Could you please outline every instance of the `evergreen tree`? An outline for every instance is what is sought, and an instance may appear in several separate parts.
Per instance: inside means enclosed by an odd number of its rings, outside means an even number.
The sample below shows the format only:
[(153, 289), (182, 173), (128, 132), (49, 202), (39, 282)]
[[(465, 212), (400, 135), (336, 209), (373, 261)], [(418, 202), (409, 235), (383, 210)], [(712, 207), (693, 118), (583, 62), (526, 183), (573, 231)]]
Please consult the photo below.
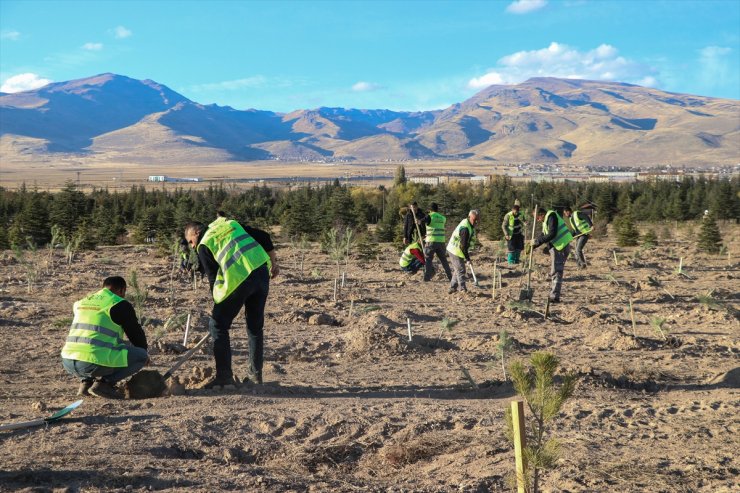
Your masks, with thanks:
[(49, 216), (47, 210), (47, 206), (42, 199), (41, 193), (33, 192), (27, 195), (27, 201), (22, 211), (17, 215), (14, 223), (16, 227), (10, 244), (25, 248), (28, 238), (34, 244), (38, 246), (46, 244), (50, 238)]
[(716, 254), (720, 252), (722, 247), (722, 239), (720, 231), (716, 221), (715, 213), (713, 212), (703, 218), (697, 244), (699, 250), (711, 254)]
[(0, 225), (0, 250), (6, 250), (10, 248), (9, 234), (8, 233), (7, 229), (2, 225)]
[(394, 186), (405, 185), (407, 182), (405, 168), (403, 165), (399, 165), (395, 173), (394, 182)]
[(614, 226), (617, 238), (617, 242), (618, 246), (634, 246), (638, 244), (639, 238), (639, 232), (636, 227), (633, 215), (630, 207), (622, 214), (615, 219)]
[(85, 195), (76, 189), (76, 185), (72, 182), (68, 181), (65, 186), (54, 198), (51, 210), (49, 215), (51, 224), (59, 226), (61, 230), (67, 237), (71, 237), (79, 225), (79, 221), (85, 212)]

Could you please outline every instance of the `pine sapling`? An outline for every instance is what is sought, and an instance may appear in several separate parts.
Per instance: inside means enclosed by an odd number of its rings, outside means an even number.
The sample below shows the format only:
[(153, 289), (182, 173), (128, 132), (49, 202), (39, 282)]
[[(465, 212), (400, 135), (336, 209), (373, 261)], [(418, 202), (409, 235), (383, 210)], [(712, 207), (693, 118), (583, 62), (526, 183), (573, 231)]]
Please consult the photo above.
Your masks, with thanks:
[[(520, 362), (516, 362), (510, 366), (510, 373), (516, 393), (523, 398), (531, 416), (528, 420), (530, 425), (526, 430), (526, 445), (523, 450), (525, 461), (523, 477), (518, 478), (528, 493), (538, 493), (541, 471), (555, 468), (560, 452), (560, 443), (549, 435), (548, 425), (560, 412), (563, 405), (573, 394), (578, 377), (571, 373), (562, 376), (560, 387), (555, 386), (554, 377), (559, 361), (554, 355), (546, 352), (536, 352), (531, 355), (529, 369)], [(511, 410), (507, 408), (505, 416), (507, 424), (507, 435), (513, 444), (514, 434)]]
[(144, 314), (145, 304), (148, 298), (148, 290), (146, 287), (142, 287), (139, 283), (137, 271), (133, 269), (129, 271), (129, 281), (128, 279), (129, 293), (128, 298), (135, 310), (135, 312), (141, 326), (147, 325), (150, 320), (149, 317)]
[(438, 335), (437, 344), (438, 345), (442, 335), (445, 331), (450, 334), (452, 334), (452, 329), (460, 322), (446, 317), (441, 320), (440, 325), (440, 331)]
[(500, 358), (504, 381), (508, 381), (506, 370), (506, 366), (505, 361), (506, 357), (513, 347), (513, 340), (505, 329), (502, 329), (499, 334), (499, 339), (496, 346), (497, 352)]
[(656, 333), (660, 335), (666, 342), (667, 340), (667, 334), (669, 331), (665, 325), (666, 319), (656, 316), (650, 319), (650, 323)]

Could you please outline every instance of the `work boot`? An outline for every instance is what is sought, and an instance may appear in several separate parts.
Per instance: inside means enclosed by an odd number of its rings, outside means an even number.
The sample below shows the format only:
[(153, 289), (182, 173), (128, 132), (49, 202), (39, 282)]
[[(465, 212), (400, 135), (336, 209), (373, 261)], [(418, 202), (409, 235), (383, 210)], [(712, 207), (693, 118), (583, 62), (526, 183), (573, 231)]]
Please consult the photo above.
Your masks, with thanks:
[(89, 390), (90, 394), (98, 397), (110, 399), (122, 399), (122, 395), (121, 395), (114, 385), (106, 381), (101, 380), (93, 383)]
[(262, 372), (255, 372), (250, 370), (245, 377), (244, 381), (248, 381), (254, 384), (259, 385), (263, 384)]
[(83, 380), (80, 384), (77, 391), (77, 396), (87, 396), (91, 395), (89, 391), (94, 382), (94, 380)]
[(560, 303), (560, 298), (558, 295), (557, 297), (553, 296), (549, 296), (549, 299), (550, 303)]
[(450, 289), (449, 287), (448, 294), (452, 294), (456, 292), (457, 290), (457, 288), (451, 287)]
[(205, 389), (222, 388), (228, 385), (232, 385), (236, 386), (237, 383), (233, 376), (227, 377), (216, 376), (205, 384), (199, 387)]

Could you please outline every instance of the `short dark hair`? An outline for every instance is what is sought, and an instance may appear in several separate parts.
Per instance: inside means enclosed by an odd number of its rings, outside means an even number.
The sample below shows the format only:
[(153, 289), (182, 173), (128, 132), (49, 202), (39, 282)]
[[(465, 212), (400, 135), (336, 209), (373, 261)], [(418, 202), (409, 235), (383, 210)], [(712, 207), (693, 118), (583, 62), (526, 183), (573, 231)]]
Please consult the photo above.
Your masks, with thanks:
[(572, 208), (569, 206), (565, 206), (563, 209), (564, 212), (572, 212)]
[(104, 279), (103, 283), (103, 287), (106, 288), (118, 290), (125, 290), (127, 285), (125, 279), (120, 276), (111, 276)]
[(430, 207), (432, 211), (437, 212), (438, 210), (438, 204), (433, 202)]
[(217, 213), (217, 217), (221, 217), (224, 218), (226, 217), (226, 213), (222, 210), (218, 210)]
[(184, 231), (186, 235), (189, 231), (195, 231), (199, 234), (201, 232), (206, 228), (203, 224), (204, 223), (196, 222), (189, 222), (185, 224)]

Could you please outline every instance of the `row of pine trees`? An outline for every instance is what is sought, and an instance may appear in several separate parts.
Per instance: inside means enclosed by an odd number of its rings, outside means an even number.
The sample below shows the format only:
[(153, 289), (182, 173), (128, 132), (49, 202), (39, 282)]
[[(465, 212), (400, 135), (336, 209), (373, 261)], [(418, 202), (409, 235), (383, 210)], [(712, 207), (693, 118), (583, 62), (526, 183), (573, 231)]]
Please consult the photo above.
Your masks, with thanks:
[[(292, 239), (303, 237), (314, 240), (332, 228), (351, 228), (362, 234), (368, 224), (376, 224), (373, 241), (397, 241), (401, 233), (402, 216), (408, 204), (417, 201), (424, 210), (435, 201), (451, 223), (455, 223), (474, 207), (482, 210), (481, 229), (490, 238), (499, 238), (502, 218), (517, 197), (527, 213), (536, 203), (541, 207), (558, 208), (591, 202), (597, 206), (596, 225), (603, 229), (612, 221), (620, 244), (629, 245), (639, 241), (635, 222), (667, 222), (702, 219), (702, 226), (721, 220), (740, 222), (740, 178), (716, 180), (686, 178), (678, 182), (592, 183), (515, 183), (501, 176), (488, 184), (460, 182), (432, 186), (408, 182), (403, 167), (399, 167), (392, 187), (358, 187), (341, 184), (338, 180), (322, 185), (280, 189), (261, 186), (243, 190), (235, 187), (215, 186), (200, 190), (180, 188), (149, 190), (137, 185), (126, 191), (110, 191), (104, 188), (82, 193), (72, 181), (56, 194), (22, 187), (18, 190), (0, 189), (0, 249), (30, 245), (41, 246), (51, 241), (51, 225), (68, 238), (76, 236), (83, 248), (120, 243), (127, 241), (170, 243), (190, 220), (209, 223), (220, 209), (243, 223), (266, 228), (280, 224), (283, 238)], [(719, 229), (713, 236), (707, 233), (708, 251), (717, 251)]]

